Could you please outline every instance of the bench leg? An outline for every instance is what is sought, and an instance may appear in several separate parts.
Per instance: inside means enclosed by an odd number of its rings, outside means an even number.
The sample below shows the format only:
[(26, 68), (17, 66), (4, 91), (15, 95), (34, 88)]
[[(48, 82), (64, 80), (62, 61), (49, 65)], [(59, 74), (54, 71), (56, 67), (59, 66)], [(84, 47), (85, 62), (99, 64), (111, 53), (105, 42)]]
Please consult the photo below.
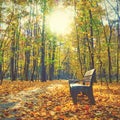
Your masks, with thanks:
[(93, 91), (89, 92), (88, 97), (90, 101), (90, 104), (95, 105), (95, 100), (92, 92)]
[(74, 104), (77, 104), (77, 94), (75, 92), (71, 92), (72, 99)]

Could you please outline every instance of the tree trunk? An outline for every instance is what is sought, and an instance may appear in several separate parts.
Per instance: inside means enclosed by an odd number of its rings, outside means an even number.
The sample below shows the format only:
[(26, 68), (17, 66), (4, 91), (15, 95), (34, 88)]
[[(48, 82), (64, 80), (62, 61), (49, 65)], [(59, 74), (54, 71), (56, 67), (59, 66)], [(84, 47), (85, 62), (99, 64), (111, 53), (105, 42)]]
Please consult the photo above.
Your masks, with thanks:
[(3, 73), (2, 68), (2, 64), (0, 62), (0, 85), (2, 85), (3, 79)]
[[(112, 25), (108, 16), (107, 6), (106, 5), (105, 0), (104, 3), (106, 11), (106, 16), (108, 21), (109, 29), (109, 37), (107, 34), (107, 30), (106, 32), (105, 27), (103, 23), (102, 21), (102, 23), (104, 34), (107, 46), (108, 62), (108, 78), (110, 83), (112, 83), (111, 74), (112, 67), (111, 62), (111, 56), (110, 47), (112, 34), (112, 30), (113, 22)], [(102, 18), (101, 17), (101, 19), (102, 19)]]
[(29, 70), (30, 58), (30, 52), (31, 51), (27, 50), (25, 52), (25, 63), (24, 68), (25, 80), (28, 80), (29, 78)]
[(34, 59), (35, 55), (35, 50), (33, 48), (33, 67), (31, 75), (31, 81), (35, 80), (34, 79), (34, 74), (36, 66), (36, 62), (37, 64), (35, 57)]
[(50, 64), (49, 73), (49, 80), (53, 80), (54, 78), (54, 70), (55, 58), (55, 51), (56, 47), (55, 42), (53, 39), (53, 44), (52, 57)]
[(109, 45), (107, 50), (108, 52), (108, 74), (109, 82), (112, 83), (111, 74), (111, 67), (112, 69), (111, 64), (111, 55), (110, 48)]
[(117, 49), (117, 73), (116, 78), (117, 80), (115, 81), (119, 82), (119, 73), (120, 69), (119, 71), (120, 66), (120, 62), (119, 64), (120, 58), (120, 17), (119, 13), (120, 7), (120, 3), (117, 1), (119, 0), (115, 1), (117, 2), (117, 10), (119, 17), (118, 15), (118, 20), (117, 33), (118, 33), (117, 38), (117, 46), (118, 44)]
[[(116, 75), (117, 79), (117, 82), (119, 82), (119, 70), (120, 72), (119, 68), (120, 70), (120, 65), (119, 60), (120, 62), (120, 26), (118, 22), (118, 35), (117, 42), (118, 46), (117, 49), (117, 77)], [(120, 20), (119, 21), (120, 23)]]
[(44, 82), (46, 81), (46, 72), (45, 59), (45, 23), (46, 15), (45, 17), (46, 7), (46, 0), (44, 0), (43, 12), (43, 16), (42, 29), (42, 34), (41, 38), (42, 36), (41, 43), (41, 81)]
[(94, 67), (94, 49), (93, 36), (93, 31), (92, 18), (92, 14), (91, 10), (89, 10), (90, 20), (90, 38), (91, 36), (90, 40), (90, 44), (91, 52), (90, 51), (91, 55), (90, 53), (91, 57), (91, 60), (90, 69), (93, 69)]
[(12, 54), (10, 60), (10, 67), (11, 69), (10, 68), (11, 75), (11, 79), (12, 81), (16, 80), (15, 67), (15, 32), (13, 28), (13, 36), (11, 44), (11, 52)]
[[(83, 69), (81, 57), (80, 53), (81, 55), (80, 50), (80, 43), (79, 39), (78, 28), (76, 23), (76, 19), (75, 21), (75, 26), (76, 32), (77, 46), (77, 54), (80, 68), (82, 77), (84, 76), (83, 71)], [(77, 13), (76, 10), (76, 2), (74, 0), (74, 9), (75, 13)], [(74, 20), (75, 18), (77, 16), (74, 16)]]

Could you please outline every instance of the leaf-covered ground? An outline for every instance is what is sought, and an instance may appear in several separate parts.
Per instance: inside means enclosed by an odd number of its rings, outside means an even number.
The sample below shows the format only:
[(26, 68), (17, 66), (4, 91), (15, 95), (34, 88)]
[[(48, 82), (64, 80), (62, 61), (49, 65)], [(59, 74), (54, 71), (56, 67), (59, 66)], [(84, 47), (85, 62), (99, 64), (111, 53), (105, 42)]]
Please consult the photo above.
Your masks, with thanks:
[(0, 120), (120, 120), (120, 83), (113, 83), (109, 85), (109, 90), (104, 83), (102, 86), (98, 83), (95, 83), (93, 88), (94, 90), (94, 96), (96, 101), (96, 105), (90, 105), (87, 97), (80, 94), (78, 98), (78, 103), (77, 105), (73, 105), (72, 100), (70, 96), (69, 89), (68, 81), (61, 80), (61, 81), (56, 80), (54, 81), (50, 81), (42, 83), (38, 81), (32, 82), (26, 81), (20, 82), (22, 81), (9, 82), (11, 81), (4, 81), (2, 86), (0, 86)]

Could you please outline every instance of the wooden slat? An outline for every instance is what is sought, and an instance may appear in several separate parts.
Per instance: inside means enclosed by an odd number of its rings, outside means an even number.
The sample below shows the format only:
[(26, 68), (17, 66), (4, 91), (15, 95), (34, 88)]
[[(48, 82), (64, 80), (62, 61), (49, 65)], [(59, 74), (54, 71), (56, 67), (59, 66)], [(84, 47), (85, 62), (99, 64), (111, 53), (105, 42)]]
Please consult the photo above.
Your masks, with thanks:
[(90, 70), (85, 73), (84, 77), (87, 76), (93, 75), (93, 74), (95, 70), (96, 69), (91, 69), (93, 70)]

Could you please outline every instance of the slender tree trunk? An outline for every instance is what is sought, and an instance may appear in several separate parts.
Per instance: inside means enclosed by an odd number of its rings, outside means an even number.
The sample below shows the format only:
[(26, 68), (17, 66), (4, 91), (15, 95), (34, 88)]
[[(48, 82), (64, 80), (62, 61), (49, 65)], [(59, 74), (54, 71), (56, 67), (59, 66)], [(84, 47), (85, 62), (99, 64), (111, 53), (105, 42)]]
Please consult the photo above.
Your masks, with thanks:
[(117, 46), (118, 44), (117, 49), (117, 73), (116, 78), (117, 80), (115, 81), (119, 82), (119, 75), (120, 69), (119, 71), (120, 67), (120, 62), (119, 64), (120, 58), (120, 17), (119, 13), (120, 7), (120, 2), (116, 1), (117, 3), (117, 10), (119, 17), (118, 15), (118, 20), (117, 33), (118, 33), (117, 38)]
[(25, 80), (28, 80), (29, 78), (29, 70), (30, 58), (30, 52), (31, 51), (27, 50), (25, 52), (25, 63), (24, 68)]
[(13, 35), (11, 45), (11, 52), (12, 54), (10, 60), (10, 67), (11, 65), (10, 69), (11, 67), (10, 71), (11, 75), (11, 79), (12, 81), (16, 80), (15, 69), (15, 32), (13, 28), (12, 32), (13, 30)]
[(92, 69), (91, 65), (92, 67), (92, 61), (91, 63), (92, 56), (91, 58), (92, 54), (90, 42), (88, 36), (89, 35), (86, 35), (87, 43), (89, 54), (89, 69)]
[(90, 38), (91, 36), (90, 40), (90, 44), (91, 52), (90, 51), (91, 55), (90, 53), (91, 57), (91, 62), (90, 69), (93, 69), (94, 67), (94, 49), (93, 36), (93, 28), (92, 21), (93, 17), (92, 19), (92, 14), (91, 10), (89, 10), (90, 22)]
[(48, 68), (49, 66), (48, 70), (49, 68), (48, 75), (48, 79), (51, 80), (52, 80), (50, 73), (51, 75), (51, 41), (49, 41), (49, 44), (48, 51), (49, 49), (48, 54), (49, 65)]
[[(107, 30), (106, 32), (105, 27), (103, 23), (103, 21), (102, 23), (104, 34), (107, 46), (108, 62), (108, 78), (110, 83), (112, 83), (111, 74), (112, 67), (111, 60), (111, 53), (110, 48), (112, 33), (112, 27), (113, 23), (111, 24), (110, 20), (109, 20), (107, 8), (105, 1), (104, 2), (104, 3), (106, 11), (106, 16), (108, 21), (109, 29), (109, 36), (107, 36)], [(100, 15), (101, 19), (102, 20), (102, 18)]]
[(108, 52), (108, 72), (109, 82), (112, 83), (111, 74), (111, 67), (112, 69), (111, 62), (111, 55), (110, 48), (109, 45), (107, 50)]
[[(3, 52), (2, 53), (1, 49), (0, 50), (0, 86), (2, 83), (3, 79), (2, 75), (3, 75), (2, 67), (3, 61), (2, 63), (3, 55), (2, 56)], [(0, 8), (0, 16), (2, 16), (2, 5), (3, 1), (1, 1), (0, 6), (1, 10)], [(0, 39), (0, 48), (3, 46), (2, 45), (2, 41)]]
[(99, 36), (97, 40), (98, 45), (97, 43), (98, 49), (98, 56), (97, 54), (98, 58), (98, 62), (99, 68), (99, 73), (101, 82), (101, 86), (103, 81), (102, 79), (103, 75), (102, 77), (102, 71), (103, 63), (101, 59), (101, 47), (100, 34), (98, 29), (98, 36)]
[(110, 40), (112, 36), (112, 28), (110, 28), (110, 34), (109, 39), (107, 38), (106, 31), (104, 26), (103, 24), (104, 33), (106, 41), (107, 46), (108, 60), (108, 74), (109, 82), (111, 83), (112, 82), (111, 77), (111, 67), (112, 69), (111, 62), (111, 58), (110, 45)]
[(18, 20), (18, 25), (16, 29), (17, 29), (16, 34), (16, 55), (15, 53), (16, 58), (15, 56), (16, 61), (15, 68), (16, 74), (16, 78), (19, 78), (19, 53), (20, 55), (19, 50), (20, 46), (19, 45), (20, 37), (21, 29), (21, 25), (20, 27), (21, 23), (21, 17), (20, 20), (20, 24), (19, 26), (19, 22)]
[[(117, 77), (116, 75), (117, 79), (117, 82), (119, 82), (119, 73), (120, 69), (119, 71), (120, 67), (120, 62), (119, 64), (120, 58), (120, 26), (118, 22), (118, 36), (117, 41), (118, 45), (117, 50)], [(120, 23), (120, 20), (119, 21)]]
[(55, 58), (55, 51), (56, 47), (55, 42), (53, 39), (53, 44), (52, 57), (51, 61), (53, 62), (50, 63), (49, 74), (49, 80), (53, 80), (54, 78), (54, 70)]
[[(30, 50), (29, 46), (30, 46), (29, 40), (27, 40), (26, 40), (25, 47), (26, 47), (25, 54), (25, 60), (24, 69), (23, 73), (24, 71), (23, 75), (24, 73), (24, 78), (25, 80), (29, 80), (29, 71), (30, 57)], [(27, 39), (28, 39), (29, 35), (29, 32), (27, 35)]]
[[(80, 50), (80, 42), (79, 38), (78, 29), (76, 22), (76, 20), (75, 20), (75, 24), (76, 32), (77, 46), (77, 54), (80, 67), (82, 78), (84, 76), (83, 71), (83, 69), (81, 57), (80, 53), (81, 55)], [(74, 10), (76, 14), (76, 2), (74, 0)], [(77, 16), (74, 16), (74, 19), (76, 19), (75, 17)]]
[[(13, 22), (11, 26), (12, 27), (11, 31), (12, 31), (11, 46), (11, 51), (12, 55), (11, 53), (10, 64), (10, 71), (11, 79), (12, 81), (16, 80), (16, 70), (15, 72), (16, 68), (15, 70), (16, 58), (15, 59), (16, 55), (15, 57), (16, 47), (16, 33), (15, 28), (16, 30), (16, 24), (15, 26)], [(15, 5), (13, 2), (13, 15), (15, 15)]]
[[(25, 48), (26, 46), (25, 57), (25, 63), (24, 68), (25, 80), (29, 80), (30, 76), (30, 70), (29, 72), (30, 64), (30, 47), (31, 47), (30, 43), (32, 39), (33, 34), (32, 33), (33, 29), (32, 31), (32, 15), (33, 9), (31, 4), (29, 0), (30, 11), (29, 16), (29, 20), (28, 24), (27, 33), (26, 45)], [(32, 0), (31, 2), (33, 2)]]
[(31, 81), (35, 80), (34, 79), (34, 73), (36, 68), (36, 64), (37, 62), (35, 58), (34, 59), (35, 55), (35, 50), (33, 48), (33, 67), (31, 75)]
[[(32, 55), (33, 59), (32, 64), (32, 68), (31, 72), (32, 70), (31, 75), (31, 81), (34, 81), (35, 71), (37, 63), (37, 62), (36, 58), (37, 60), (36, 55), (36, 50), (33, 44), (32, 49)], [(37, 16), (36, 16), (32, 18), (35, 20), (34, 28), (33, 32), (34, 36), (33, 40), (36, 45), (37, 35), (37, 27), (38, 29), (37, 24)], [(36, 10), (36, 15), (38, 15), (37, 12), (37, 2), (36, 0), (34, 8), (35, 7), (34, 9), (33, 7), (33, 12), (35, 15), (34, 11), (35, 12), (34, 10)], [(32, 31), (32, 30), (31, 29), (31, 31)]]
[[(2, 65), (2, 61), (0, 61), (0, 86), (2, 84), (3, 80), (3, 76)], [(0, 57), (1, 57), (1, 56), (0, 55)]]
[(112, 83), (111, 74), (112, 67), (111, 60), (111, 54), (110, 47), (112, 34), (112, 26), (110, 24), (109, 22), (109, 24), (110, 34), (108, 39), (108, 41), (106, 36), (106, 40), (108, 45), (107, 49), (108, 57), (108, 74), (109, 82)]
[(43, 11), (43, 17), (42, 28), (42, 32), (41, 45), (41, 81), (44, 82), (46, 81), (46, 72), (45, 59), (45, 23), (46, 15), (45, 17), (46, 7), (46, 0), (42, 1), (44, 2)]

